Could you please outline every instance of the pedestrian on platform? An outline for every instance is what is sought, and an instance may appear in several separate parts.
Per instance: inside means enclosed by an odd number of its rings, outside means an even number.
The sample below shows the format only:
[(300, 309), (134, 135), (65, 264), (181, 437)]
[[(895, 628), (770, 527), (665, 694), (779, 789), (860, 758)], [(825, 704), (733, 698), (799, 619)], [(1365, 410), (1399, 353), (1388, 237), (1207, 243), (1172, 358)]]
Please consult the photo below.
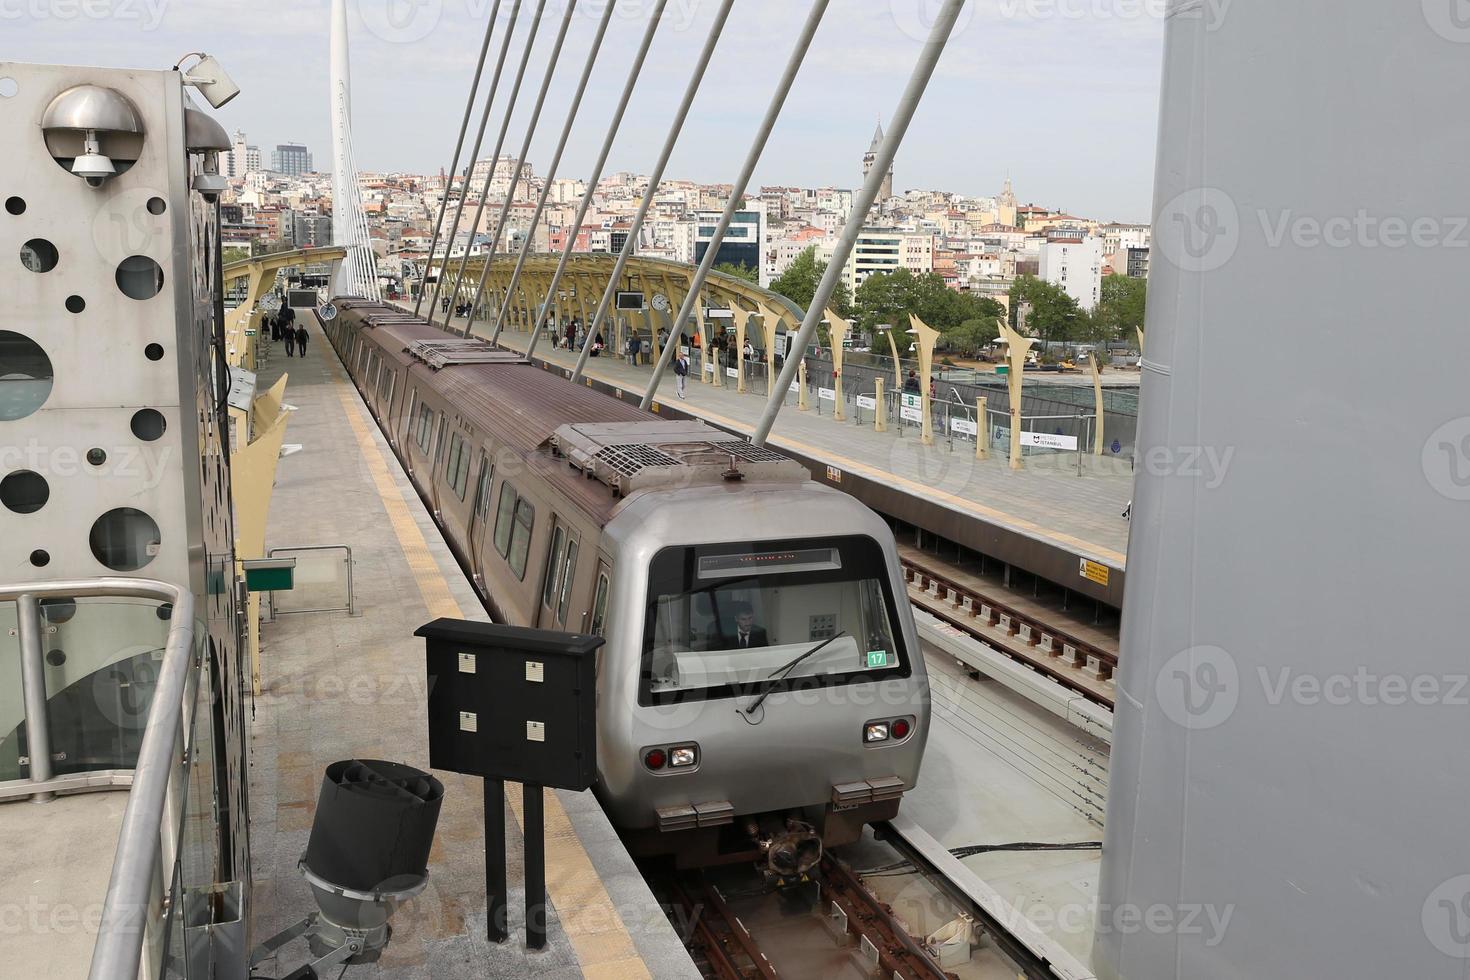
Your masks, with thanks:
[(305, 358), (309, 336), (307, 331), (304, 325), (296, 328), (295, 335), (295, 339), (298, 350), (299, 356)]
[(687, 355), (681, 349), (674, 363), (676, 382), (677, 398), (686, 399), (686, 388), (689, 369), (689, 360)]
[(295, 348), (295, 334), (294, 330), (288, 327), (282, 327), (282, 333), (285, 343), (285, 351), (288, 358), (294, 356)]
[(630, 366), (637, 366), (637, 360), (641, 345), (636, 333), (630, 332), (625, 349), (627, 360)]
[(602, 333), (599, 331), (594, 337), (591, 349), (590, 356), (595, 357), (599, 356), (605, 345)]
[(904, 384), (904, 390), (906, 393), (917, 394), (921, 393), (921, 386), (919, 378), (916, 371), (911, 369)]

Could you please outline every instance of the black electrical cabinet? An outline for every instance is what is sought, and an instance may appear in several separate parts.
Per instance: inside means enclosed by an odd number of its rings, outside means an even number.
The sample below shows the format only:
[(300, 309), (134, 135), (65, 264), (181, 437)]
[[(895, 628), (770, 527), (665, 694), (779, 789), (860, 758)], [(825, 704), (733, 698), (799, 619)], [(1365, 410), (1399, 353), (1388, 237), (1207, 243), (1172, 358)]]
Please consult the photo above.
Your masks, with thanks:
[(415, 635), (427, 638), (428, 710), (430, 763), (434, 769), (578, 791), (590, 788), (595, 777), (596, 755), (595, 652), (604, 641), (596, 637), (441, 618), (418, 629)]
[(430, 767), (484, 778), (488, 935), (492, 942), (507, 939), (504, 781), (522, 782), (526, 880), (527, 945), (540, 949), (545, 942), (543, 786), (582, 792), (592, 786), (596, 775), (596, 652), (604, 641), (600, 637), (441, 618), (419, 628), (414, 635), (426, 638)]

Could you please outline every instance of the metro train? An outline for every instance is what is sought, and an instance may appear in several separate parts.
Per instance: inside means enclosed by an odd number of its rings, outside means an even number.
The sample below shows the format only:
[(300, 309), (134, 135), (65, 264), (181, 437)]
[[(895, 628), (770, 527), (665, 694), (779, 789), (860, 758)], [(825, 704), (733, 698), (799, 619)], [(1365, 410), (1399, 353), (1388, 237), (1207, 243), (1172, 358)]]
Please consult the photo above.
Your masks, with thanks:
[(477, 339), (461, 339), (398, 308), (375, 301), (339, 297), (332, 319), (317, 319), (493, 617), (505, 623), (603, 636), (598, 665), (598, 798), (634, 855), (671, 857), (682, 867), (753, 860), (777, 878), (801, 873), (819, 861), (823, 848), (854, 841), (868, 823), (891, 818), (917, 779), (931, 718), (928, 682), (891, 529), (852, 496), (817, 483), (799, 462), (696, 421), (667, 420)]

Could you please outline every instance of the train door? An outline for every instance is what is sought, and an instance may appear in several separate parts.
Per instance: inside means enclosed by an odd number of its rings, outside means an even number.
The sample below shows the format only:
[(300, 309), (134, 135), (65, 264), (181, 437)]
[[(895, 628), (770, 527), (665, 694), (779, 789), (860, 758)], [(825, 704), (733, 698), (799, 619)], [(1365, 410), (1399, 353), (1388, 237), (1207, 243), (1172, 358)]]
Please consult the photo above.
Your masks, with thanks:
[(438, 480), (440, 473), (440, 465), (443, 459), (446, 444), (448, 440), (448, 424), (446, 415), (442, 410), (439, 414), (431, 466), (427, 481), (436, 518), (441, 514)]
[(477, 585), (484, 591), (484, 578), (482, 573), (481, 556), (483, 539), (490, 507), (490, 493), (494, 469), (485, 450), (481, 449), (476, 488), (467, 538), (471, 568)]
[(537, 626), (543, 629), (556, 630), (564, 628), (567, 620), (579, 546), (579, 539), (574, 528), (554, 516), (543, 583), (542, 600), (537, 619)]
[(414, 472), (413, 459), (413, 452), (410, 442), (412, 441), (415, 423), (415, 415), (418, 410), (417, 393), (417, 387), (412, 387), (405, 407), (403, 431), (401, 435), (401, 444), (403, 448), (401, 456), (410, 475)]

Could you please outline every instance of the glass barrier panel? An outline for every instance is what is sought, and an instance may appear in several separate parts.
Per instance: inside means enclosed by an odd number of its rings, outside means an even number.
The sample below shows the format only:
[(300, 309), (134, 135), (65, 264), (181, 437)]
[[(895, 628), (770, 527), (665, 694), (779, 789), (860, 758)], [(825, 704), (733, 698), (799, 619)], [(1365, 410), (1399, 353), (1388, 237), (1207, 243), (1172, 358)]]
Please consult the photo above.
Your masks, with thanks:
[(29, 777), (28, 767), (20, 766), (19, 759), (25, 755), (23, 725), (25, 713), (21, 676), (19, 639), (16, 633), (17, 620), (16, 603), (0, 603), (0, 782)]
[(347, 610), (349, 605), (349, 584), (350, 568), (347, 549), (335, 549), (321, 551), (309, 550), (275, 549), (270, 557), (296, 559), (293, 590), (270, 593), (272, 614)]
[(54, 774), (134, 768), (160, 672), (168, 633), (170, 607), (155, 600), (110, 598), (57, 598), (41, 600), (43, 653)]

